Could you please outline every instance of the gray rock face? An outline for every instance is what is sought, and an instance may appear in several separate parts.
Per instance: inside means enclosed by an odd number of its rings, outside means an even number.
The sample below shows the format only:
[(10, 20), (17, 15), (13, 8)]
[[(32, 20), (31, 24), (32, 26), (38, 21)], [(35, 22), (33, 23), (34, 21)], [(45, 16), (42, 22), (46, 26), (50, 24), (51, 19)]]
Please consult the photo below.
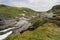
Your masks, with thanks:
[(26, 30), (31, 26), (31, 23), (27, 22), (29, 21), (22, 20), (14, 26), (16, 26), (16, 30), (15, 28), (14, 33), (16, 33), (16, 34)]
[[(8, 28), (13, 28), (13, 29), (9, 29), (9, 30), (7, 30), (5, 33), (6, 33), (7, 31), (13, 31), (13, 33), (15, 33), (17, 34), (25, 30), (27, 30), (32, 25), (30, 22), (28, 22), (28, 20), (26, 18), (20, 18), (19, 21), (16, 21), (15, 19), (2, 19), (0, 20), (1, 22), (0, 23), (2, 23), (2, 25), (0, 25), (0, 30), (2, 32), (2, 30), (5, 30), (7, 28), (8, 29)], [(13, 27), (14, 27), (14, 28)]]
[(0, 30), (7, 28), (9, 28), (9, 26), (11, 26), (15, 24), (16, 23), (15, 19), (6, 19), (2, 18), (1, 20), (0, 18)]
[(14, 25), (15, 29), (14, 28), (14, 33), (16, 33), (16, 34), (26, 30), (32, 25), (30, 22), (28, 22), (26, 18), (20, 18), (20, 20)]

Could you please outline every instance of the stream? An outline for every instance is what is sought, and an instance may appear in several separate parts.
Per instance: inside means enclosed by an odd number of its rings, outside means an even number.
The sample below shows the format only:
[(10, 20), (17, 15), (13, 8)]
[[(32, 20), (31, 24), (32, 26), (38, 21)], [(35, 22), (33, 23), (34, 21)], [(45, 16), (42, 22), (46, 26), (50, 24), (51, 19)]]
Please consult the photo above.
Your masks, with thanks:
[(6, 38), (11, 34), (12, 34), (13, 31), (10, 31), (2, 35), (0, 35), (0, 40), (2, 40)]

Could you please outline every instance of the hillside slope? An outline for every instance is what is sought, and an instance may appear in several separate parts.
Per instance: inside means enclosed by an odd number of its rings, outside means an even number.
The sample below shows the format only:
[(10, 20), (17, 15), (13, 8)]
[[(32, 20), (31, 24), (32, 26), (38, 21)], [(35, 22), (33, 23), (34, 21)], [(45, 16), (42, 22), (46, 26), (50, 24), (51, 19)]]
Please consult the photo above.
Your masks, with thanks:
[(59, 13), (60, 13), (60, 5), (57, 5), (53, 6), (51, 10), (48, 10), (48, 12)]
[(51, 13), (56, 14), (50, 19), (55, 20), (60, 20), (60, 5), (57, 5), (53, 6), (51, 10), (47, 11), (49, 12), (53, 12)]
[(1, 4), (0, 5), (0, 16), (9, 17), (20, 17), (20, 14), (25, 14), (29, 16), (29, 15), (33, 15), (34, 13), (34, 16), (37, 12), (31, 9), (27, 8), (22, 8), (24, 7), (21, 8), (13, 7)]
[(56, 24), (50, 23), (45, 23), (45, 24), (36, 29), (37, 30), (31, 31), (27, 31), (22, 34), (18, 34), (12, 35), (6, 38), (5, 40), (60, 40), (60, 29)]

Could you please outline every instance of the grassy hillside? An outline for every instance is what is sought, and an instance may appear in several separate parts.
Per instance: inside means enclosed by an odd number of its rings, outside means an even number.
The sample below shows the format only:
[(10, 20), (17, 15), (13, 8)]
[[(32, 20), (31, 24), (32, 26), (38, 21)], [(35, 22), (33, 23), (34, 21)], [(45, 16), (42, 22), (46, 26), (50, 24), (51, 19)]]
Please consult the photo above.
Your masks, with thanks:
[(57, 5), (55, 6), (51, 9), (53, 13), (60, 13), (60, 5)]
[(27, 8), (21, 8), (13, 7), (1, 4), (0, 5), (0, 16), (9, 17), (20, 17), (19, 13), (20, 14), (25, 14), (29, 16), (29, 15), (33, 15), (34, 13), (34, 16), (37, 12), (31, 9)]
[(49, 12), (58, 13), (60, 13), (60, 5), (57, 5), (53, 6), (51, 10), (47, 11)]
[(46, 23), (41, 26), (38, 26), (40, 27), (33, 31), (27, 31), (22, 34), (18, 34), (12, 35), (5, 39), (6, 40), (60, 40), (60, 31), (59, 33), (60, 29), (60, 28), (57, 28), (59, 27), (55, 24), (51, 23)]
[(54, 15), (52, 19), (60, 20), (60, 5), (56, 5), (52, 7), (52, 9), (47, 12), (51, 12), (55, 14), (57, 15)]

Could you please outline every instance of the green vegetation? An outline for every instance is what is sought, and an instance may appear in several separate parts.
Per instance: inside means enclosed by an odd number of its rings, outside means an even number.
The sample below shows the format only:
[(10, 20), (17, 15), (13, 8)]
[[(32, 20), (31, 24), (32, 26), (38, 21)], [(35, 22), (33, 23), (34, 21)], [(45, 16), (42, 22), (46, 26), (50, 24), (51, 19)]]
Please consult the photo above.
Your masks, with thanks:
[(31, 31), (27, 31), (22, 34), (18, 34), (12, 35), (5, 39), (6, 40), (60, 40), (60, 31), (59, 33), (60, 30), (57, 29), (59, 29), (56, 24), (51, 23), (47, 23), (43, 25), (36, 29), (37, 30)]
[(56, 5), (54, 6), (53, 6), (51, 10), (50, 10), (46, 12), (52, 12), (56, 14), (57, 12), (57, 14), (60, 13), (60, 5)]
[(55, 15), (54, 15), (52, 19), (60, 20), (60, 5), (55, 5), (57, 6), (52, 7), (52, 9), (48, 11), (55, 13), (53, 14), (57, 14)]
[[(30, 30), (24, 32), (23, 34), (15, 34), (10, 36), (5, 39), (6, 40), (60, 40), (60, 29), (56, 24), (47, 22), (47, 24), (44, 19), (39, 17), (37, 17), (31, 20), (29, 21), (35, 25), (32, 26), (37, 26), (38, 28), (32, 31), (28, 31)], [(25, 18), (26, 17), (31, 17), (33, 15), (37, 16), (38, 13), (41, 13), (39, 12), (37, 12), (33, 10), (28, 8), (25, 8), (21, 7), (23, 8), (18, 8), (5, 5), (0, 5), (0, 16), (9, 17), (15, 18), (16, 17), (21, 17), (20, 14), (26, 14)], [(55, 18), (51, 18), (55, 20), (58, 19), (60, 19), (60, 5), (57, 5), (55, 6), (50, 10), (47, 12), (51, 12), (58, 15), (54, 16), (56, 18), (54, 19)]]
[(5, 5), (0, 5), (0, 16), (9, 17), (20, 17), (19, 13), (20, 14), (25, 14), (29, 16), (32, 15), (36, 15), (37, 12), (31, 9), (27, 8), (21, 8), (13, 7)]

